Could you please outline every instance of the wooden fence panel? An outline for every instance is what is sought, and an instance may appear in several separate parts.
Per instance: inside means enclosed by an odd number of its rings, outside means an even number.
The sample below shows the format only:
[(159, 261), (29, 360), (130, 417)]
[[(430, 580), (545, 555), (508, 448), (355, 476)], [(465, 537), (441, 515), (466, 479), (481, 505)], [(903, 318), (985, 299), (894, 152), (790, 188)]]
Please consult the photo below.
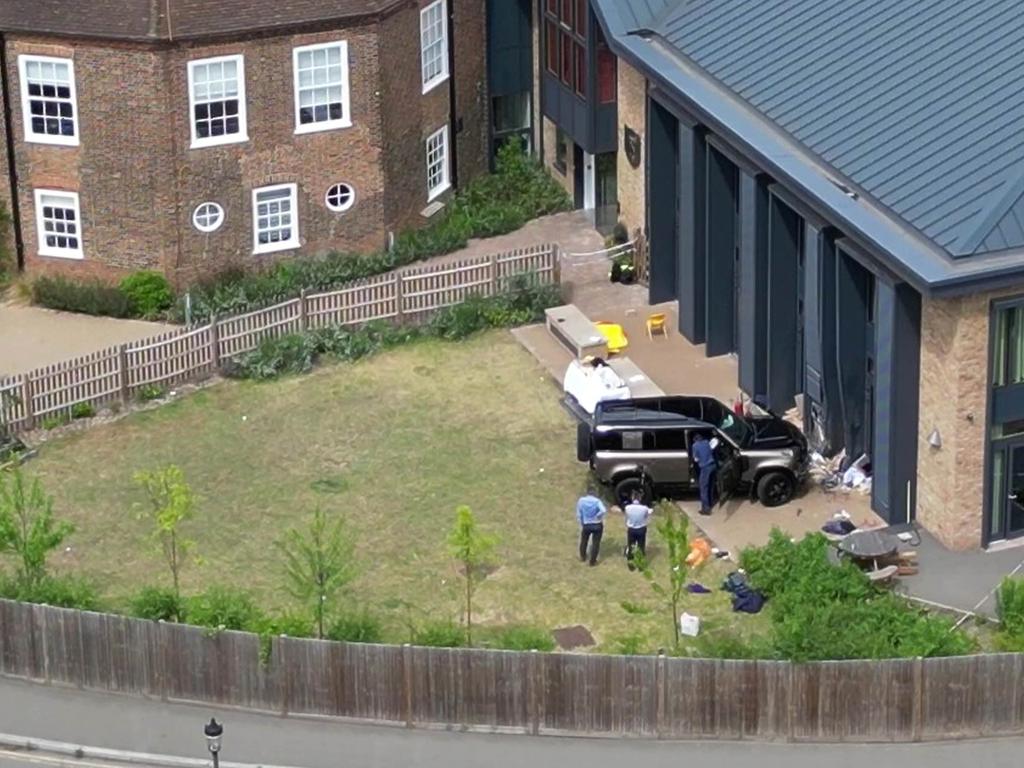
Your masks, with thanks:
[(397, 278), (391, 274), (357, 281), (351, 285), (338, 290), (306, 296), (306, 315), (309, 328), (320, 328), (335, 325), (357, 325), (376, 320), (384, 320), (398, 317), (399, 313)]
[(28, 428), (30, 421), (31, 396), (26, 396), (26, 377), (21, 375), (4, 378), (0, 378), (0, 422), (6, 425), (9, 430), (16, 432)]
[(547, 730), (592, 733), (655, 733), (657, 728), (657, 659), (653, 657), (629, 657), (546, 654), (542, 657), (543, 679), (543, 702), (542, 727)]
[(541, 284), (549, 284), (555, 282), (556, 267), (559, 256), (555, 246), (543, 245), (516, 250), (512, 252), (493, 257), (497, 270), (495, 278), (496, 289), (500, 292), (508, 289), (514, 276), (524, 274), (533, 275)]
[(119, 349), (112, 347), (79, 358), (44, 367), (28, 374), (31, 391), (31, 410), (35, 417), (43, 417), (50, 414), (69, 412), (71, 407), (78, 403), (103, 404), (119, 397), (121, 392), (121, 373)]
[(302, 299), (294, 299), (274, 306), (218, 321), (219, 358), (223, 360), (254, 349), (265, 339), (278, 337), (301, 330)]
[(169, 698), (190, 701), (199, 701), (260, 709), (263, 705), (264, 677), (267, 673), (260, 661), (260, 637), (254, 634), (226, 631), (211, 634), (209, 630), (172, 624), (161, 624), (163, 687), (164, 694)]
[(922, 687), (922, 736), (927, 739), (946, 739), (1018, 733), (1024, 728), (1022, 713), (1022, 678), (1024, 667), (1021, 655), (1000, 654), (927, 660), (924, 665)]
[(278, 656), (271, 662), (280, 669), (282, 683), (284, 687), (282, 707), (286, 712), (295, 713), (325, 715), (337, 714), (335, 707), (336, 700), (332, 688), (332, 659), (330, 644), (322, 641), (303, 639), (283, 638), (277, 646)]
[(461, 724), (480, 727), (528, 729), (531, 721), (529, 706), (529, 681), (531, 670), (531, 654), (502, 651), (463, 652), (462, 667), (462, 687), (459, 698)]
[(126, 693), (160, 695), (153, 676), (150, 636), (159, 624), (106, 614), (94, 613), (80, 613), (80, 633), (82, 672), (79, 684), (85, 688)]
[(212, 328), (208, 325), (183, 331), (175, 331), (150, 339), (126, 345), (127, 375), (127, 392), (132, 395), (148, 385), (169, 386), (216, 372), (212, 344)]
[(406, 701), (404, 691), (403, 660), (403, 648), (399, 646), (377, 645), (349, 643), (325, 643), (331, 650), (331, 663), (327, 671), (330, 681), (334, 705), (332, 713), (336, 715), (385, 722), (401, 722), (405, 720)]
[(24, 678), (42, 680), (45, 674), (41, 644), (41, 635), (34, 622), (32, 605), (3, 600), (0, 603), (0, 671), (7, 675)]
[(491, 262), (484, 260), (454, 262), (426, 270), (401, 274), (402, 316), (416, 320), (423, 320), (438, 309), (458, 304), (473, 295), (486, 296), (492, 294), (494, 283), (491, 276)]

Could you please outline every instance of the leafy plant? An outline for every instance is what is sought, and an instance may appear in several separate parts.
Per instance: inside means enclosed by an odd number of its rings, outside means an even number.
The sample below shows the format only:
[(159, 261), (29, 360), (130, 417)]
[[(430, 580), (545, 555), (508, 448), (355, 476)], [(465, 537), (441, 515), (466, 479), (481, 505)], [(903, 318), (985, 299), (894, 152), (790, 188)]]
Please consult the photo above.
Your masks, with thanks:
[(266, 626), (266, 618), (248, 593), (238, 590), (221, 586), (213, 586), (186, 601), (186, 613), (190, 624), (217, 629), (259, 632)]
[(166, 394), (166, 389), (160, 385), (154, 384), (145, 384), (137, 391), (136, 398), (142, 402), (146, 402), (159, 399)]
[(688, 520), (669, 502), (658, 502), (658, 521), (656, 529), (666, 549), (665, 569), (666, 573), (664, 582), (659, 581), (644, 554), (638, 551), (634, 553), (634, 561), (637, 565), (654, 592), (663, 602), (666, 609), (670, 612), (675, 649), (679, 647), (680, 638), (679, 617), (679, 604), (689, 578), (689, 567), (685, 560), (689, 554)]
[(613, 637), (610, 644), (612, 653), (623, 655), (643, 655), (649, 653), (649, 640), (643, 633), (636, 631), (632, 631)]
[(329, 525), (326, 513), (317, 507), (308, 530), (290, 529), (278, 545), (285, 557), (288, 588), (289, 593), (311, 611), (318, 638), (324, 638), (325, 620), (329, 602), (357, 575), (353, 558), (353, 547), (340, 518)]
[(27, 583), (17, 578), (0, 578), (0, 596), (6, 599), (73, 609), (92, 611), (100, 610), (103, 606), (95, 586), (90, 581), (70, 576), (57, 576), (45, 575), (33, 583)]
[(504, 627), (492, 634), (486, 644), (488, 647), (507, 650), (524, 651), (534, 650), (548, 652), (553, 651), (556, 646), (554, 639), (549, 631), (538, 627), (517, 625)]
[(486, 568), (492, 564), (497, 540), (495, 536), (482, 533), (469, 506), (459, 506), (456, 511), (456, 516), (453, 527), (448, 536), (449, 551), (459, 566), (461, 575), (464, 581), (464, 612), (466, 632), (466, 646), (472, 646), (472, 598), (477, 585), (486, 577)]
[(66, 425), (72, 420), (69, 412), (63, 411), (44, 417), (41, 422), (42, 428), (47, 431), (59, 428)]
[(78, 282), (59, 276), (40, 276), (31, 285), (32, 303), (53, 309), (95, 315), (123, 318), (131, 317), (133, 313), (129, 298), (118, 287), (96, 280)]
[(227, 375), (237, 378), (248, 378), (260, 380), (272, 379), (282, 375), (307, 373), (312, 369), (317, 358), (316, 348), (312, 337), (308, 334), (289, 334), (284, 336), (263, 340), (255, 350), (242, 355), (224, 369)]
[(415, 645), (430, 647), (439, 647), (452, 648), (461, 647), (465, 644), (466, 636), (462, 629), (450, 621), (429, 621), (416, 628), (412, 641)]
[(332, 640), (354, 643), (381, 643), (383, 636), (383, 630), (381, 620), (375, 615), (366, 610), (362, 610), (343, 613), (333, 621), (327, 633), (327, 637)]
[(174, 595), (180, 603), (180, 574), (188, 555), (195, 543), (183, 536), (182, 525), (193, 518), (195, 510), (195, 497), (180, 468), (173, 464), (159, 470), (137, 472), (134, 479), (145, 491), (149, 504), (149, 509), (139, 514), (139, 518), (148, 518), (154, 527), (153, 536), (163, 555), (172, 577)]
[(174, 591), (161, 587), (149, 586), (144, 588), (129, 601), (129, 613), (135, 617), (157, 621), (181, 622), (186, 620), (184, 608), (184, 603)]
[(136, 272), (124, 278), (119, 285), (120, 291), (127, 297), (133, 315), (146, 318), (155, 318), (170, 308), (173, 304), (175, 299), (174, 294), (168, 281), (161, 273), (146, 270)]
[(72, 419), (78, 419), (91, 418), (96, 415), (96, 409), (91, 403), (85, 402), (81, 402), (73, 404), (70, 411)]
[(296, 613), (289, 612), (267, 618), (262, 633), (277, 636), (283, 635), (294, 638), (307, 638), (313, 635), (313, 627), (309, 616), (303, 613)]
[(1001, 582), (997, 592), (997, 611), (1000, 623), (997, 644), (1000, 650), (1016, 652), (1024, 651), (1024, 579), (1007, 576)]
[(16, 561), (16, 580), (20, 587), (29, 590), (37, 589), (46, 577), (46, 561), (49, 554), (60, 546), (74, 530), (74, 526), (68, 521), (59, 521), (54, 518), (52, 498), (45, 495), (37, 477), (29, 484), (20, 468), (16, 467), (11, 470), (0, 472), (0, 554), (12, 555)]

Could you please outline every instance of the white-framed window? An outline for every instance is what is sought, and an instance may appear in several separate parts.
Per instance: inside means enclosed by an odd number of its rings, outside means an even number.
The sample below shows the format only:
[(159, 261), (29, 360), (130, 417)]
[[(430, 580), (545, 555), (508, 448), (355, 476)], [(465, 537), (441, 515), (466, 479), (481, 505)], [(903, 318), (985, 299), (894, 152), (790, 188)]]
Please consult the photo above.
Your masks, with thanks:
[(34, 193), (37, 225), (38, 247), (38, 255), (78, 259), (83, 259), (82, 235), (79, 202), (79, 194), (71, 192), (37, 189)]
[(75, 147), (79, 144), (74, 66), (72, 59), (22, 55), (18, 59), (25, 138), (29, 142), (45, 143)]
[(244, 59), (242, 55), (231, 55), (192, 61), (188, 63), (188, 79), (191, 134), (191, 147), (196, 148), (247, 141)]
[(325, 204), (331, 210), (337, 212), (344, 212), (351, 208), (355, 202), (355, 195), (354, 188), (349, 183), (339, 183), (331, 186), (327, 191), (325, 198)]
[(449, 78), (446, 0), (435, 0), (420, 11), (422, 85), (424, 94)]
[(297, 209), (297, 184), (291, 183), (253, 189), (253, 219), (254, 253), (267, 253), (299, 247), (299, 240)]
[(295, 133), (303, 133), (347, 127), (352, 124), (349, 103), (349, 83), (347, 41), (298, 47), (293, 50), (293, 59), (296, 123)]
[(204, 202), (197, 206), (193, 212), (192, 221), (195, 228), (199, 231), (205, 233), (210, 233), (215, 231), (220, 228), (224, 220), (224, 211), (221, 205), (215, 202)]
[(441, 194), (450, 187), (449, 158), (448, 142), (449, 138), (449, 129), (447, 125), (428, 137), (426, 141), (426, 160), (428, 200), (432, 200)]

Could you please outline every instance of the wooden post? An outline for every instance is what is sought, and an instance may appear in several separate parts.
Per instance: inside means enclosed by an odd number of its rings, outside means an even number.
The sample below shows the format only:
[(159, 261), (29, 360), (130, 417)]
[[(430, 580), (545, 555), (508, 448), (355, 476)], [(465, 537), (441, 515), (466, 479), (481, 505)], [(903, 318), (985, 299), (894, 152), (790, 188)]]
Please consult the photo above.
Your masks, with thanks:
[(402, 661), (403, 683), (402, 681), (406, 728), (413, 728), (413, 691), (412, 668), (412, 647), (408, 642), (402, 645)]
[(290, 697), (290, 675), (286, 660), (285, 648), (287, 647), (286, 638), (278, 637), (271, 640), (276, 643), (276, 654), (274, 654), (274, 663), (277, 669), (278, 690), (280, 698), (280, 710), (282, 716), (287, 716), (289, 711)]
[(118, 349), (119, 381), (120, 379), (120, 397), (122, 405), (127, 405), (129, 400), (129, 378), (128, 373), (127, 350), (126, 345), (121, 344)]
[(306, 331), (308, 327), (307, 306), (307, 292), (306, 288), (302, 288), (300, 292), (299, 302), (299, 323), (300, 331)]
[(214, 371), (220, 369), (219, 329), (218, 320), (216, 314), (211, 318), (210, 325), (210, 355), (211, 366)]
[(795, 716), (796, 702), (794, 692), (795, 681), (794, 676), (795, 663), (790, 662), (787, 666), (786, 705), (787, 711), (786, 715), (787, 719), (786, 736), (787, 741), (791, 742), (795, 741)]
[(534, 649), (531, 651), (527, 678), (528, 686), (527, 702), (530, 725), (530, 732), (534, 735), (539, 735), (542, 718), (543, 701), (542, 697), (543, 675), (542, 665), (543, 661), (539, 653)]
[(656, 661), (656, 735), (658, 739), (664, 738), (667, 700), (667, 685), (666, 680), (667, 674), (666, 665), (667, 661), (664, 652), (659, 652)]
[(489, 258), (490, 282), (490, 296), (497, 296), (499, 292), (498, 268), (499, 268), (498, 258), (496, 254), (491, 254)]
[[(26, 417), (26, 427), (32, 430), (35, 426), (35, 415), (33, 397), (33, 386), (30, 373), (23, 376), (20, 396)], [(0, 403), (0, 407), (2, 407), (3, 403)]]
[(395, 317), (398, 324), (402, 324), (404, 320), (404, 308), (403, 281), (402, 274), (400, 271), (395, 274), (394, 283), (395, 281), (395, 309), (396, 313)]
[(913, 679), (913, 698), (912, 725), (912, 741), (919, 742), (923, 739), (924, 701), (924, 661), (922, 657), (918, 657), (914, 660)]
[(551, 245), (552, 273), (552, 279), (554, 285), (561, 285), (561, 258), (560, 247), (556, 244)]

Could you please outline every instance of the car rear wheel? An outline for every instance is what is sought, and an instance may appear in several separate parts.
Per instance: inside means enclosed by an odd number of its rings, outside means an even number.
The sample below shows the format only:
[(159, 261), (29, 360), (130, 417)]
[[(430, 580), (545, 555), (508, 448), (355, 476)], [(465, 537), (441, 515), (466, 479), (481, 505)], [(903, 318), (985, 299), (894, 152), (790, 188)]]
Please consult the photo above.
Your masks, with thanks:
[(792, 500), (795, 492), (795, 480), (789, 473), (781, 471), (767, 472), (757, 482), (757, 495), (760, 502), (767, 507), (774, 507), (782, 505)]
[(618, 504), (624, 508), (632, 499), (632, 495), (636, 492), (640, 492), (642, 504), (651, 505), (653, 498), (653, 491), (650, 482), (638, 476), (633, 476), (622, 479), (615, 484), (615, 497)]
[(592, 455), (592, 445), (589, 425), (581, 422), (577, 424), (577, 459), (581, 462), (589, 462)]

